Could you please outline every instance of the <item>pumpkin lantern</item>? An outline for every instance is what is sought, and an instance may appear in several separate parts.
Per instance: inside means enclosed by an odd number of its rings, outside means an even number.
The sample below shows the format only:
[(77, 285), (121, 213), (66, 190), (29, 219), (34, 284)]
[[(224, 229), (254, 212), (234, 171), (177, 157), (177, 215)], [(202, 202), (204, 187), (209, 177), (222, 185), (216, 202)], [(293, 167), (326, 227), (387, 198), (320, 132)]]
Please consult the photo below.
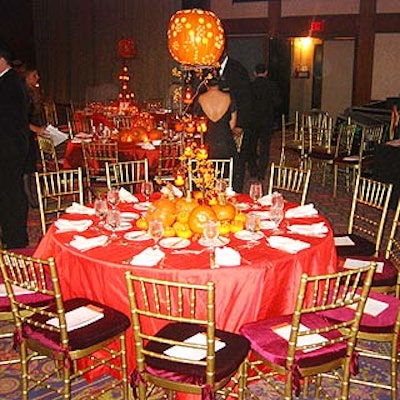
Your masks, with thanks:
[(184, 9), (176, 12), (171, 18), (169, 24), (167, 33), (168, 39), (168, 47), (172, 57), (180, 64), (194, 66), (218, 66), (218, 62), (223, 52), (225, 44), (225, 37), (223, 28), (220, 19), (212, 12), (207, 10), (195, 9)]

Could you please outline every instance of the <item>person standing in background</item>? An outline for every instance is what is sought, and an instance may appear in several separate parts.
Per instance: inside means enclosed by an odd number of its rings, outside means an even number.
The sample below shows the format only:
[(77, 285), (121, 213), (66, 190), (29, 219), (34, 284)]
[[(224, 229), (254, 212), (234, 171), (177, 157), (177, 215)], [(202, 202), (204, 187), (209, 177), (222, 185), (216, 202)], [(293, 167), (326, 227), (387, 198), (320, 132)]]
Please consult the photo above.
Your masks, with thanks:
[(13, 58), (11, 52), (4, 44), (0, 43), (0, 189), (0, 222), (3, 246), (7, 248), (22, 248), (28, 245), (27, 223), (28, 209), (26, 196), (24, 192), (23, 179), (24, 166), (28, 152), (28, 136), (29, 132), (28, 117), (28, 101), (23, 82), (18, 75), (16, 71), (12, 69), (11, 64)]
[(33, 208), (37, 208), (37, 202), (36, 195), (34, 191), (33, 176), (37, 169), (36, 166), (39, 152), (37, 140), (37, 136), (43, 135), (45, 131), (44, 115), (42, 94), (39, 85), (40, 76), (36, 68), (27, 64), (25, 69), (24, 76), (29, 102), (29, 108), (28, 117), (30, 134), (29, 137), (29, 150), (24, 172), (24, 189), (27, 196), (29, 205)]
[[(275, 115), (276, 111), (281, 104), (281, 100), (278, 86), (275, 82), (271, 81), (267, 78), (268, 72), (264, 64), (257, 64), (254, 71), (255, 79), (251, 82), (252, 108), (251, 123), (252, 121), (251, 133), (249, 143), (249, 170), (251, 177), (256, 177), (260, 180), (264, 180), (269, 161), (270, 144), (275, 120)], [(259, 149), (259, 155), (256, 153)]]
[(249, 138), (251, 134), (250, 130), (251, 128), (251, 91), (249, 74), (245, 67), (238, 61), (229, 57), (226, 51), (224, 51), (220, 63), (221, 89), (224, 91), (229, 91), (237, 106), (237, 120), (236, 129), (241, 128), (244, 134), (241, 150), (236, 160), (235, 175), (234, 179), (235, 183), (235, 191), (242, 192), (243, 188), (245, 171), (245, 165), (248, 158)]

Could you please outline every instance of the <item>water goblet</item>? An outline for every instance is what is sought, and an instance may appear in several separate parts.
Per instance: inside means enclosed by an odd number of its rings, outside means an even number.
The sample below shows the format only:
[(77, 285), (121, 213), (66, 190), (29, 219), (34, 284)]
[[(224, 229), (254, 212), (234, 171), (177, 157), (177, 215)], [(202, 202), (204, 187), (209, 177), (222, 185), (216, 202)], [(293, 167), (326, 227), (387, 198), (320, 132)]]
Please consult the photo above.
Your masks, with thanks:
[(121, 219), (120, 216), (120, 212), (117, 208), (112, 208), (112, 209), (108, 211), (106, 220), (108, 225), (111, 229), (112, 233), (110, 237), (113, 240), (117, 239), (118, 237), (116, 233), (116, 229), (120, 226)]
[(278, 192), (274, 192), (272, 195), (271, 203), (271, 207), (272, 209), (277, 208), (282, 210), (284, 207), (284, 200), (282, 194)]
[(273, 233), (277, 234), (281, 233), (279, 227), (283, 219), (284, 215), (283, 208), (276, 207), (274, 208), (272, 207), (270, 211), (270, 218), (272, 222), (273, 222), (275, 227), (274, 228)]
[(260, 229), (260, 223), (261, 225), (260, 216), (255, 213), (248, 213), (247, 216), (245, 225), (247, 232), (248, 230), (251, 234), (251, 239), (248, 243), (253, 245), (257, 243), (258, 243), (256, 237), (257, 237), (257, 233)]
[(159, 248), (158, 243), (161, 238), (162, 237), (164, 232), (163, 225), (162, 221), (159, 219), (154, 219), (149, 221), (148, 232), (149, 236), (154, 240), (154, 244), (153, 249), (157, 249)]
[(115, 209), (118, 204), (119, 204), (120, 200), (119, 191), (117, 188), (113, 187), (107, 193), (107, 200), (110, 205), (112, 209)]
[(146, 201), (146, 203), (150, 203), (149, 202), (150, 197), (154, 190), (152, 181), (146, 181), (141, 183), (141, 194), (145, 197)]
[(100, 226), (104, 226), (106, 217), (108, 212), (108, 207), (107, 202), (104, 198), (100, 197), (97, 197), (94, 202), (94, 206), (95, 214), (99, 219), (98, 225)]
[(215, 244), (215, 242), (219, 235), (218, 223), (214, 221), (210, 220), (208, 220), (204, 223), (203, 228), (203, 234), (205, 241), (205, 243), (210, 249), (211, 250)]
[(249, 194), (253, 201), (256, 202), (263, 196), (263, 192), (262, 183), (260, 182), (252, 182), (250, 185), (250, 187)]

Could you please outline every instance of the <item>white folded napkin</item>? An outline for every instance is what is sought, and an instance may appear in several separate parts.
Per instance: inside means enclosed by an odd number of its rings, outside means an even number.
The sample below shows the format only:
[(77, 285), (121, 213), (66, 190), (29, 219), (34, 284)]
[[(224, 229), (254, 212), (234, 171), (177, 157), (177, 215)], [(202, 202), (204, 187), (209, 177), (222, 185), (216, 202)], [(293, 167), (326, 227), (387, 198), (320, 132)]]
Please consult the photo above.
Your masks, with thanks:
[(310, 204), (305, 205), (292, 208), (286, 211), (285, 216), (287, 218), (303, 218), (310, 217), (314, 216), (318, 214), (318, 211), (314, 208), (314, 204), (310, 203)]
[(92, 225), (93, 221), (85, 219), (81, 220), (75, 220), (59, 219), (54, 222), (54, 224), (57, 228), (57, 232), (64, 232), (75, 231), (82, 232), (89, 228)]
[(81, 236), (77, 235), (76, 234), (71, 242), (70, 241), (70, 246), (74, 247), (76, 249), (81, 251), (85, 251), (91, 249), (101, 246), (104, 246), (107, 242), (109, 240), (108, 236), (104, 235), (88, 238)]
[(320, 223), (308, 224), (291, 225), (286, 228), (292, 233), (308, 236), (320, 236), (325, 235), (328, 231), (328, 229), (324, 222), (318, 222)]
[(225, 195), (228, 197), (232, 197), (236, 195), (236, 193), (233, 189), (232, 187), (227, 187), (226, 192), (225, 190)]
[(141, 145), (141, 148), (147, 150), (154, 150), (155, 148), (155, 146), (154, 145), (150, 143), (146, 143), (146, 144)]
[(264, 196), (259, 199), (258, 198), (258, 203), (262, 205), (263, 206), (271, 206), (272, 204), (272, 195), (270, 194)]
[(66, 213), (84, 214), (89, 215), (95, 215), (95, 211), (94, 208), (85, 206), (80, 204), (76, 202), (73, 202), (71, 206), (70, 206), (66, 209)]
[(271, 236), (267, 238), (267, 240), (270, 246), (277, 249), (293, 254), (310, 247), (310, 243), (282, 236)]
[(151, 267), (156, 265), (165, 257), (165, 253), (161, 250), (159, 249), (155, 249), (151, 247), (148, 247), (140, 253), (133, 257), (131, 261), (131, 265), (140, 266), (146, 266)]
[(241, 257), (239, 252), (232, 248), (228, 247), (224, 247), (220, 248), (216, 248), (215, 251), (215, 261), (217, 265), (222, 266), (239, 266), (241, 263)]
[(127, 190), (125, 188), (122, 187), (119, 189), (119, 193), (120, 201), (128, 203), (138, 203), (139, 201), (137, 197), (132, 194)]
[[(171, 185), (172, 194), (176, 197), (180, 197), (179, 198), (183, 196), (183, 192), (180, 189), (173, 185)], [(169, 194), (169, 187), (165, 186), (161, 188), (160, 192), (164, 194)]]

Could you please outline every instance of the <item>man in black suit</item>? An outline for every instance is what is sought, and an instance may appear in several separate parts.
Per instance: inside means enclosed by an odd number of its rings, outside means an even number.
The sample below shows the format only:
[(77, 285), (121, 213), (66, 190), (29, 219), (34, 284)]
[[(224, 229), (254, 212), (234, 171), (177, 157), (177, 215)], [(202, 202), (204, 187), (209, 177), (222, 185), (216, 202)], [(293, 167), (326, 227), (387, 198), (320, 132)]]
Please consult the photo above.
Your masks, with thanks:
[(220, 62), (221, 67), (220, 72), (222, 86), (222, 90), (229, 91), (235, 100), (237, 107), (237, 126), (244, 130), (244, 135), (241, 150), (238, 158), (235, 176), (234, 175), (235, 185), (238, 191), (243, 191), (243, 187), (245, 171), (245, 164), (248, 158), (248, 152), (251, 122), (251, 91), (249, 74), (245, 67), (238, 61), (229, 57), (225, 50)]
[(28, 135), (29, 131), (28, 116), (28, 102), (26, 92), (21, 79), (11, 67), (12, 55), (8, 48), (0, 42), (0, 222), (3, 245), (7, 248), (20, 248), (28, 246), (27, 224), (28, 206), (23, 184), (23, 169), (28, 152)]

